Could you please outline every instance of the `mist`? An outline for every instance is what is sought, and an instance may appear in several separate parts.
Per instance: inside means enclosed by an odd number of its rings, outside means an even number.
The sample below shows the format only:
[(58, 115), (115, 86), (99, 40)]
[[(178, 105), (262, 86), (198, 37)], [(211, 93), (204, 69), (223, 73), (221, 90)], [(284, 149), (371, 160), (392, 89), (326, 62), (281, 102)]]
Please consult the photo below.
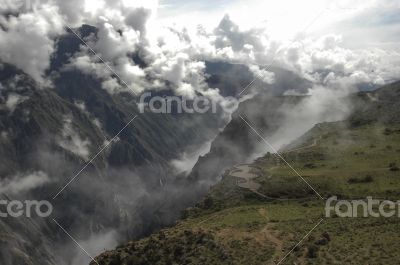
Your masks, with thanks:
[(262, 156), (268, 152), (272, 152), (280, 150), (304, 134), (316, 125), (325, 122), (332, 122), (345, 120), (351, 112), (351, 107), (348, 96), (357, 89), (349, 87), (345, 89), (335, 89), (331, 87), (320, 86), (316, 86), (309, 89), (308, 93), (298, 97), (303, 97), (299, 104), (294, 106), (283, 104), (277, 111), (282, 113), (283, 115), (278, 128), (274, 134), (265, 137), (268, 142), (273, 146), (275, 150), (271, 150), (269, 146), (265, 145), (257, 150), (252, 156), (252, 159)]
[(199, 147), (194, 149), (194, 150), (189, 149), (189, 150), (181, 155), (180, 159), (172, 160), (171, 163), (175, 169), (176, 169), (178, 174), (182, 173), (186, 174), (190, 173), (190, 172), (198, 160), (200, 156), (203, 156), (209, 152), (211, 147), (212, 141), (211, 139), (210, 141), (206, 142)]

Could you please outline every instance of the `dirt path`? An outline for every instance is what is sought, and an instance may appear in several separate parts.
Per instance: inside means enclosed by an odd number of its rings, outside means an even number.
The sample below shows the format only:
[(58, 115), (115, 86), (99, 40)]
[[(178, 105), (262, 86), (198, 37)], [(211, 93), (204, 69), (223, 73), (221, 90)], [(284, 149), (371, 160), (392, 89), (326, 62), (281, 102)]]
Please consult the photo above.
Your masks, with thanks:
[(379, 101), (379, 99), (371, 94), (372, 93), (367, 93), (368, 98), (373, 102), (375, 102)]
[(306, 149), (309, 149), (315, 147), (322, 138), (322, 136), (320, 136), (316, 139), (314, 139), (313, 143), (307, 146), (302, 147), (290, 150), (284, 153), (296, 152), (299, 151)]
[[(246, 164), (242, 164), (234, 167), (229, 174), (230, 176), (239, 178), (240, 179), (237, 183), (237, 186), (247, 189), (252, 192), (260, 196), (268, 199), (286, 201), (291, 199), (281, 199), (269, 197), (262, 194), (257, 190), (262, 186), (254, 180), (258, 175), (251, 172), (252, 168), (251, 166)], [(292, 234), (284, 240), (279, 238), (274, 231), (273, 226), (269, 219), (266, 208), (262, 208), (258, 210), (259, 214), (267, 220), (267, 224), (262, 228), (261, 233), (265, 239), (275, 245), (275, 253), (272, 261), (269, 262), (268, 265), (277, 263), (282, 259), (285, 250), (284, 246), (285, 240), (289, 240), (292, 238)], [(318, 143), (314, 143), (315, 145)]]
[(247, 189), (256, 194), (264, 198), (269, 199), (276, 200), (276, 198), (269, 197), (257, 191), (261, 186), (261, 185), (253, 180), (259, 176), (251, 172), (252, 167), (248, 165), (245, 164), (241, 165), (236, 165), (230, 173), (229, 172), (230, 176), (236, 177), (242, 179), (237, 182), (237, 186)]
[(268, 241), (272, 242), (275, 246), (275, 256), (272, 264), (275, 264), (280, 261), (284, 248), (284, 241), (274, 235), (272, 232), (273, 231), (271, 222), (269, 224), (269, 219), (267, 215), (267, 212), (265, 208), (263, 208), (258, 211), (260, 215), (266, 218), (268, 222), (267, 225), (260, 231), (264, 234)]
[(240, 166), (235, 166), (233, 170), (230, 173), (231, 176), (239, 178), (245, 181), (240, 181), (236, 184), (240, 187), (248, 189), (252, 191), (253, 192), (257, 193), (257, 191), (260, 187), (261, 185), (255, 182), (253, 179), (257, 177), (257, 175), (253, 173), (249, 172), (251, 171), (251, 167), (248, 165), (238, 165)]
[(259, 176), (251, 172), (252, 167), (251, 166), (246, 164), (241, 164), (243, 165), (238, 165), (233, 168), (230, 172), (229, 174), (230, 176), (239, 178), (240, 180), (236, 183), (239, 187), (247, 189), (252, 192), (266, 199), (278, 201), (283, 201), (298, 200), (296, 199), (281, 199), (267, 196), (257, 191), (262, 186), (254, 180), (254, 179), (258, 177)]

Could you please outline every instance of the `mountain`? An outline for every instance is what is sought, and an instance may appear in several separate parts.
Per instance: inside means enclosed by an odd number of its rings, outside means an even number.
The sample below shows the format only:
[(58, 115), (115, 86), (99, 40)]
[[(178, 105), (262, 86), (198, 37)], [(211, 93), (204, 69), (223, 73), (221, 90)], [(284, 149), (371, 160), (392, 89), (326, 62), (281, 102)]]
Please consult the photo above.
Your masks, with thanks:
[[(159, 228), (172, 224), (180, 215), (181, 211), (203, 196), (214, 179), (187, 178), (171, 161), (182, 159), (182, 154), (197, 152), (205, 143), (213, 139), (226, 124), (226, 118), (220, 110), (216, 113), (196, 114), (174, 113), (163, 115), (148, 112), (140, 113), (137, 104), (139, 97), (128, 92), (110, 93), (103, 89), (101, 81), (89, 74), (68, 66), (72, 57), (81, 51), (81, 41), (70, 31), (60, 37), (45, 76), (47, 83), (38, 83), (21, 70), (10, 64), (0, 63), (0, 152), (2, 159), (0, 166), (0, 176), (1, 191), (6, 197), (22, 200), (33, 198), (51, 201), (54, 207), (53, 217), (61, 223), (66, 230), (85, 239), (115, 230), (122, 237), (114, 241), (123, 241), (144, 236)], [(73, 243), (51, 219), (44, 221), (39, 218), (33, 218), (27, 222), (18, 220), (0, 221), (4, 236), (3, 249), (14, 249), (0, 252), (0, 259), (5, 265), (19, 263), (21, 259), (28, 264), (72, 264), (74, 257), (69, 252), (77, 252)], [(254, 77), (247, 67), (218, 62), (207, 62), (206, 68), (209, 86), (213, 88), (219, 87), (224, 95), (234, 95), (242, 84), (250, 82)], [(84, 24), (77, 32), (83, 37), (97, 38), (97, 28)], [(139, 53), (130, 55), (139, 67), (146, 67), (145, 62)], [(167, 87), (162, 91), (152, 91), (153, 95), (166, 96), (175, 94)], [(28, 233), (21, 228), (34, 226), (36, 232)], [(240, 71), (244, 71), (240, 82), (235, 79)], [(35, 242), (38, 237), (43, 238), (41, 243)], [(28, 181), (32, 181), (27, 187), (23, 186)], [(277, 74), (285, 71), (276, 69)], [(36, 251), (31, 250), (36, 245)]]
[[(39, 264), (48, 265), (59, 264), (58, 257), (55, 255), (53, 247), (55, 242), (54, 237), (48, 235), (53, 231), (45, 224), (25, 217), (17, 218), (2, 218), (0, 220), (0, 246), (1, 244), (0, 255), (2, 264)], [(0, 200), (10, 200), (15, 199), (3, 195)], [(2, 213), (7, 212), (3, 204), (0, 208)]]
[[(216, 138), (213, 142), (209, 153), (199, 158), (190, 175), (189, 178), (213, 181), (219, 178), (223, 171), (239, 163), (248, 162), (255, 158), (255, 155), (264, 153), (271, 151), (271, 147), (260, 147), (260, 139), (254, 136), (254, 129), (264, 137), (279, 143), (274, 149), (280, 149), (282, 144), (293, 140), (309, 129), (316, 123), (326, 120), (332, 120), (339, 119), (347, 115), (347, 103), (348, 99), (344, 98), (331, 99), (321, 99), (321, 105), (324, 107), (315, 106), (314, 98), (307, 96), (294, 96), (284, 95), (286, 91), (292, 90), (288, 87), (284, 87), (279, 94), (276, 90), (267, 90), (250, 99), (245, 101), (240, 104), (238, 109), (232, 116), (232, 120)], [(317, 111), (312, 108), (319, 108)], [(251, 124), (252, 129), (247, 123)]]
[[(0, 191), (8, 197), (17, 199), (38, 198), (51, 201), (54, 206), (54, 218), (60, 221), (66, 230), (85, 238), (116, 228), (126, 238), (138, 237), (174, 221), (187, 204), (175, 202), (172, 208), (162, 209), (162, 202), (166, 201), (177, 184), (177, 170), (171, 163), (189, 149), (197, 149), (213, 137), (224, 124), (220, 113), (199, 114), (180, 114), (162, 115), (148, 112), (140, 113), (137, 105), (138, 97), (127, 93), (110, 94), (102, 89), (101, 81), (88, 74), (66, 67), (71, 57), (80, 50), (80, 41), (70, 31), (57, 41), (57, 48), (47, 72), (49, 83), (39, 84), (22, 71), (11, 65), (4, 63), (0, 64), (0, 152), (2, 159), (0, 166)], [(1, 264), (18, 264), (22, 257), (30, 257), (28, 264), (58, 264), (69, 263), (73, 257), (62, 248), (73, 243), (50, 219), (45, 222), (34, 218), (30, 221), (37, 232), (27, 233), (21, 229), (25, 226), (16, 220), (0, 221), (4, 238), (14, 238), (2, 240)], [(84, 36), (96, 33), (96, 28), (86, 25), (77, 30)], [(21, 185), (32, 179), (36, 180), (27, 187)], [(132, 55), (140, 66), (140, 55)], [(43, 236), (43, 244), (32, 242)], [(32, 251), (33, 245), (37, 246), (37, 256)], [(72, 183), (59, 193), (73, 177)], [(9, 229), (13, 222), (15, 230)], [(53, 256), (62, 256), (58, 260)], [(18, 190), (10, 189), (17, 186)]]
[[(254, 75), (247, 65), (239, 64), (234, 64), (218, 61), (206, 61), (206, 74), (209, 74), (207, 81), (210, 87), (219, 88), (221, 95), (237, 97), (243, 92), (243, 94), (247, 94), (252, 90), (264, 92), (266, 90), (277, 95), (281, 95), (288, 91), (292, 90), (298, 93), (304, 93), (312, 86), (311, 82), (303, 78), (292, 72), (285, 69), (273, 66), (265, 67), (260, 67), (261, 69), (265, 69), (273, 73), (274, 81), (272, 84), (267, 84), (258, 78), (254, 80)], [(251, 88), (247, 88), (245, 92), (243, 90), (252, 82)]]
[[(0, 165), (0, 191), (7, 200), (17, 199), (21, 200), (32, 199), (49, 200), (54, 206), (53, 217), (45, 220), (39, 218), (21, 219), (0, 219), (1, 244), (0, 259), (3, 264), (56, 265), (82, 263), (76, 256), (80, 251), (52, 219), (57, 220), (67, 232), (79, 236), (79, 242), (89, 242), (93, 253), (98, 253), (105, 248), (129, 240), (142, 238), (164, 227), (172, 225), (181, 215), (181, 211), (199, 201), (221, 177), (224, 171), (239, 163), (248, 162), (265, 149), (239, 115), (246, 118), (266, 136), (274, 138), (292, 122), (285, 110), (299, 110), (307, 103), (308, 96), (287, 96), (288, 92), (301, 93), (312, 86), (310, 82), (287, 70), (276, 68), (269, 69), (275, 74), (275, 83), (271, 85), (256, 81), (250, 94), (257, 95), (242, 102), (229, 123), (220, 108), (217, 113), (197, 114), (174, 113), (162, 115), (150, 112), (140, 113), (137, 103), (140, 97), (127, 92), (111, 93), (102, 88), (102, 81), (92, 75), (67, 66), (72, 57), (81, 51), (82, 42), (70, 31), (59, 38), (43, 83), (38, 83), (15, 66), (4, 63), (0, 63), (0, 154), (2, 158)], [(244, 85), (250, 83), (255, 76), (247, 66), (217, 62), (206, 62), (207, 83), (212, 88), (219, 88), (222, 95), (237, 97)], [(388, 122), (398, 122), (392, 114), (397, 112), (380, 99), (395, 99), (397, 95), (391, 87), (367, 94), (354, 95), (353, 103), (358, 109), (350, 119), (355, 126), (363, 126), (378, 116)], [(212, 141), (210, 152), (201, 157), (188, 176), (173, 162), (186, 159), (188, 153), (196, 159), (205, 143)], [(97, 39), (97, 28), (84, 24), (78, 31), (81, 36)], [(188, 234), (196, 240), (213, 241), (211, 233)], [(157, 96), (173, 96), (175, 92), (167, 85), (163, 91), (150, 91)], [(139, 53), (130, 55), (139, 68), (147, 65)], [(201, 255), (214, 254), (215, 246), (211, 242)], [(315, 123), (315, 119), (310, 119), (302, 130)], [(107, 242), (102, 242), (104, 235), (111, 237)], [(216, 260), (224, 259), (227, 255), (221, 255)], [(301, 130), (295, 132), (291, 137), (299, 134)]]
[(243, 94), (257, 93), (257, 95), (240, 103), (239, 108), (232, 116), (231, 120), (224, 129), (212, 142), (211, 149), (209, 153), (199, 158), (189, 177), (191, 179), (204, 181), (215, 182), (223, 171), (238, 163), (250, 160), (252, 155), (259, 149), (259, 142), (253, 135), (253, 131), (245, 124), (240, 116), (251, 118), (255, 127), (260, 129), (267, 136), (271, 136), (281, 128), (287, 115), (283, 109), (292, 109), (299, 105), (308, 97), (302, 96), (287, 96), (286, 93), (295, 91), (298, 94), (304, 94), (308, 88), (312, 87), (312, 83), (290, 71), (276, 67), (270, 67), (267, 69), (274, 74), (274, 84), (266, 84), (258, 79), (253, 80), (253, 75), (247, 66), (235, 64), (228, 64), (220, 62), (207, 62), (207, 73), (211, 75), (208, 81), (210, 87), (216, 87), (220, 88), (222, 94), (228, 96), (238, 96), (248, 84), (253, 81), (252, 86), (247, 89)]
[(371, 92), (362, 92), (350, 95), (351, 113), (342, 121), (320, 123), (291, 143), (285, 146), (280, 153), (302, 176), (307, 184), (273, 153), (268, 153), (248, 164), (239, 164), (225, 171), (220, 182), (212, 187), (207, 196), (195, 206), (187, 209), (182, 219), (174, 226), (160, 230), (148, 237), (119, 246), (116, 250), (106, 252), (95, 259), (100, 264), (130, 264), (275, 264), (281, 262), (287, 264), (361, 264), (367, 262), (371, 264), (397, 264), (400, 258), (396, 249), (397, 237), (393, 236), (400, 227), (397, 216), (390, 217), (340, 218), (334, 213), (328, 218), (325, 212), (325, 199), (321, 200), (309, 185), (325, 198), (335, 195), (342, 199), (366, 200), (367, 195), (377, 199), (398, 201), (400, 186), (399, 176), (400, 128), (399, 113), (400, 81)]
[(280, 107), (288, 105), (293, 107), (300, 102), (301, 97), (281, 96), (273, 96), (269, 93), (265, 93), (242, 103), (239, 107), (238, 111), (232, 116), (232, 120), (216, 138), (212, 143), (210, 152), (204, 156), (199, 158), (189, 177), (198, 180), (206, 180), (215, 181), (222, 171), (240, 162), (247, 161), (256, 150), (259, 145), (258, 141), (254, 136), (252, 131), (243, 121), (239, 116), (239, 114), (245, 117), (252, 116), (256, 127), (261, 129), (270, 136), (280, 128), (280, 121), (284, 118), (284, 113), (276, 111)]

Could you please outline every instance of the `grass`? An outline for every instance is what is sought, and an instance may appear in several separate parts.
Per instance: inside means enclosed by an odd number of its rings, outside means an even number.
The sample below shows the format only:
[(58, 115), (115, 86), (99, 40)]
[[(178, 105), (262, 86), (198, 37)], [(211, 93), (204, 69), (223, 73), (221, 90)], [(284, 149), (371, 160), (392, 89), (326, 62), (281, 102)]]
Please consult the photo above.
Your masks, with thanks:
[[(369, 195), (381, 198), (396, 199), (400, 194), (400, 172), (391, 169), (390, 165), (400, 165), (400, 138), (399, 127), (392, 127), (389, 135), (384, 133), (389, 127), (381, 125), (370, 125), (349, 130), (341, 135), (336, 132), (343, 124), (337, 124), (336, 130), (332, 129), (333, 124), (328, 126), (316, 129), (322, 136), (316, 146), (303, 151), (283, 153), (289, 163), (313, 186), (325, 196), (333, 194), (349, 198), (360, 198)], [(288, 166), (271, 163), (268, 157), (258, 161), (257, 166), (261, 169), (263, 174), (258, 180), (262, 185), (261, 191), (272, 196), (305, 196), (305, 189), (310, 189), (303, 183), (299, 182), (299, 179)], [(351, 180), (361, 180), (368, 178), (373, 181), (356, 181), (352, 183)], [(309, 157), (321, 157), (310, 161)], [(311, 135), (318, 132), (310, 131)]]
[[(391, 169), (400, 165), (400, 126), (370, 125), (349, 129), (342, 123), (320, 125), (309, 132), (302, 141), (307, 148), (301, 149), (301, 146), (291, 146), (296, 152), (282, 152), (286, 159), (311, 185), (325, 197), (335, 195), (345, 198), (363, 198), (370, 197), (397, 200), (400, 194), (400, 172)], [(215, 187), (209, 195), (216, 203), (218, 209), (210, 215), (210, 219), (202, 214), (200, 227), (211, 231), (228, 228), (232, 236), (245, 230), (255, 239), (254, 233), (260, 233), (268, 225), (284, 243), (284, 251), (289, 252), (324, 216), (324, 201), (318, 200), (313, 191), (287, 166), (276, 159), (270, 154), (253, 164), (261, 173), (257, 180), (262, 186), (259, 191), (266, 195), (281, 199), (287, 197), (287, 201), (264, 201), (260, 198), (256, 199), (243, 190), (239, 192), (228, 177)], [(397, 264), (400, 259), (397, 249), (400, 235), (396, 232), (400, 225), (398, 218), (370, 218), (329, 218), (324, 220), (302, 244), (293, 251), (284, 264), (353, 264)], [(237, 200), (232, 200), (232, 195), (226, 196), (228, 190), (235, 190)], [(187, 227), (194, 227), (196, 222), (190, 219)], [(273, 257), (283, 257), (278, 252)], [(260, 215), (260, 210), (264, 211), (266, 215)], [(313, 147), (314, 139), (319, 139)], [(234, 208), (234, 204), (240, 205)]]
[[(266, 199), (248, 190), (238, 187), (236, 183), (237, 179), (226, 173), (220, 183), (213, 187), (203, 202), (185, 212), (185, 217), (174, 226), (152, 236), (130, 244), (118, 250), (120, 252), (104, 253), (101, 264), (112, 264), (107, 262), (115, 257), (120, 265), (150, 264), (276, 264), (290, 252), (282, 264), (399, 264), (400, 223), (398, 218), (325, 218), (325, 201), (319, 199), (311, 189), (287, 166), (269, 154), (253, 163), (254, 171), (260, 176), (255, 180), (262, 185), (258, 191), (274, 199)], [(365, 198), (369, 196), (397, 201), (400, 196), (400, 171), (396, 170), (400, 164), (400, 125), (365, 125), (360, 127), (348, 128), (345, 123), (330, 123), (317, 126), (299, 140), (286, 148), (282, 154), (297, 171), (319, 192), (326, 197), (334, 195), (344, 198)], [(323, 218), (323, 222), (306, 237), (307, 233)], [(158, 263), (153, 257), (160, 257), (163, 263)], [(128, 260), (134, 256), (140, 260)]]

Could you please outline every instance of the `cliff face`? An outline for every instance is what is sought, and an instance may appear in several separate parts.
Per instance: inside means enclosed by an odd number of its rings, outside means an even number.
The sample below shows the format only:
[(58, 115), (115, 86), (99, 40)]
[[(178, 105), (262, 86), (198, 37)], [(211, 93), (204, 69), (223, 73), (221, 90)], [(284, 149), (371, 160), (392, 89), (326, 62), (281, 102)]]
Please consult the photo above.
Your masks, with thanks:
[[(286, 116), (284, 109), (291, 110), (301, 103), (306, 98), (301, 96), (284, 96), (288, 91), (295, 91), (300, 94), (305, 92), (313, 85), (307, 80), (300, 77), (294, 73), (277, 67), (270, 67), (269, 71), (273, 72), (274, 76), (274, 84), (266, 84), (257, 79), (253, 83), (253, 85), (244, 92), (242, 96), (246, 95), (251, 91), (257, 95), (252, 98), (240, 103), (238, 110), (233, 114), (232, 119), (224, 129), (215, 139), (212, 143), (210, 152), (204, 156), (199, 158), (190, 175), (189, 178), (197, 180), (207, 181), (212, 184), (219, 178), (222, 172), (236, 164), (252, 160), (260, 145), (258, 139), (254, 136), (254, 132), (246, 125), (240, 116), (250, 120), (254, 126), (267, 137), (273, 135), (282, 126), (282, 122)], [(210, 86), (219, 87), (223, 95), (232, 96), (238, 96), (249, 83), (253, 80), (253, 76), (249, 69), (245, 66), (241, 65), (228, 64), (219, 62), (207, 62), (207, 70), (211, 75), (209, 82)]]

